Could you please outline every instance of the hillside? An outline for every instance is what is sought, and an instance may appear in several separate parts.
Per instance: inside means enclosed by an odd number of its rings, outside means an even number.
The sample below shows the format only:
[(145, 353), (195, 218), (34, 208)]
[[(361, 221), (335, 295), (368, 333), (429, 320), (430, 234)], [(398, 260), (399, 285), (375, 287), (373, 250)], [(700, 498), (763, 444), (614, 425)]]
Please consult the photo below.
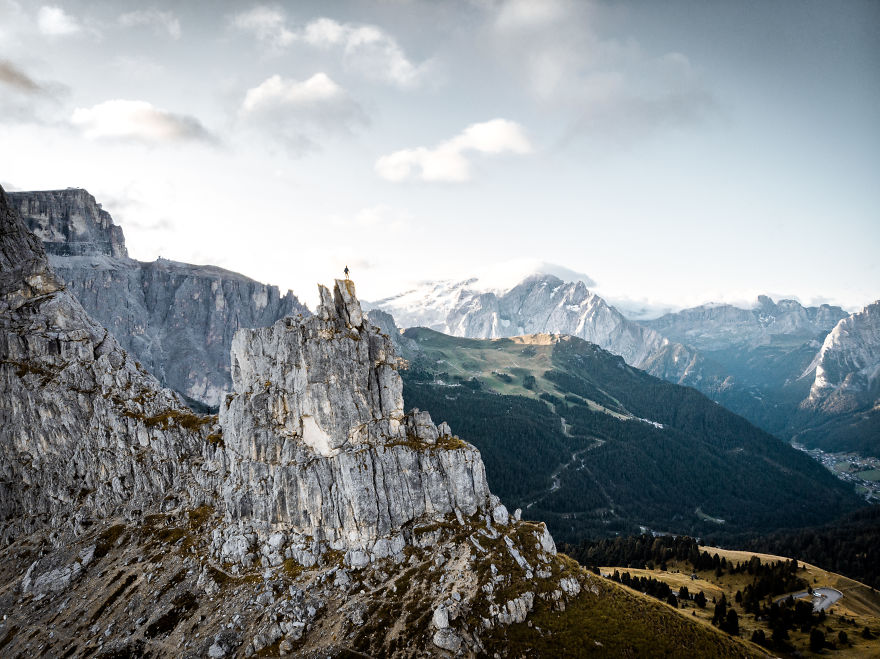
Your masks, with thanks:
[(406, 403), (450, 420), (480, 448), (492, 486), (509, 506), (522, 508), (526, 517), (546, 520), (556, 535), (567, 541), (598, 534), (637, 532), (639, 527), (691, 534), (757, 532), (822, 523), (861, 506), (854, 493), (816, 462), (695, 391), (654, 378), (592, 344), (575, 338), (545, 335), (489, 340), (454, 338), (424, 328), (408, 329), (402, 337), (418, 348), (408, 353), (409, 369), (403, 372)]
[[(750, 639), (777, 654), (819, 654), (818, 640), (822, 639), (822, 653), (830, 652), (847, 657), (875, 657), (880, 649), (880, 594), (864, 584), (807, 563), (776, 555), (703, 546), (688, 537), (654, 537), (646, 535), (591, 542), (565, 548), (581, 562), (613, 580), (666, 601), (684, 616), (726, 631), (732, 635)], [(808, 587), (818, 594), (810, 599)]]
[[(724, 542), (724, 546), (794, 557), (867, 584), (880, 591), (880, 506), (875, 505), (858, 511), (825, 525), (789, 532), (780, 531), (757, 537), (727, 538)], [(709, 542), (716, 542), (710, 536)]]

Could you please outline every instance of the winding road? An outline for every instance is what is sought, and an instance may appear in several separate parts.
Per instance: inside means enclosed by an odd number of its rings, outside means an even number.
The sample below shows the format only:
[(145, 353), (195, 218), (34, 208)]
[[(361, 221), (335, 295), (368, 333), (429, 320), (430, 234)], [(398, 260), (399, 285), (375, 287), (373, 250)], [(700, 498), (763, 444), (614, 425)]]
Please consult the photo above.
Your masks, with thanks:
[(783, 596), (776, 599), (777, 603), (786, 600), (789, 596), (796, 600), (811, 596), (814, 611), (819, 611), (826, 610), (838, 601), (843, 597), (843, 593), (835, 589), (826, 587), (821, 587), (813, 590), (812, 595), (807, 591), (802, 591), (788, 595)]

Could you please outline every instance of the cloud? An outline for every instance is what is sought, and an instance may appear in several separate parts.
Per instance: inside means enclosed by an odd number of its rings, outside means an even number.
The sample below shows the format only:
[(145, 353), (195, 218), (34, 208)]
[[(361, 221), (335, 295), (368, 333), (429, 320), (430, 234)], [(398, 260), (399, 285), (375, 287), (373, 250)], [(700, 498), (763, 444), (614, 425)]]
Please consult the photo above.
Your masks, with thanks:
[(341, 50), (344, 67), (369, 79), (376, 80), (401, 87), (415, 86), (422, 80), (431, 67), (431, 61), (415, 64), (409, 59), (395, 38), (377, 26), (368, 24), (342, 23), (329, 18), (318, 18), (299, 28), (288, 27), (286, 16), (280, 9), (260, 6), (232, 17), (232, 24), (237, 28), (250, 33), (274, 50), (281, 50), (295, 43), (300, 43), (326, 50)]
[(87, 139), (109, 139), (132, 140), (150, 143), (170, 143), (192, 141), (214, 142), (214, 138), (196, 118), (185, 115), (178, 115), (156, 107), (145, 101), (115, 99), (98, 104), (90, 108), (76, 108), (71, 116), (70, 122), (82, 131)]
[(473, 152), (492, 155), (506, 153), (527, 154), (534, 150), (522, 127), (513, 121), (498, 118), (485, 122), (470, 125), (458, 135), (441, 143), (432, 149), (421, 147), (401, 150), (379, 158), (375, 164), (375, 170), (380, 177), (393, 182), (400, 182), (413, 179), (432, 182), (463, 182), (471, 179), (471, 163), (467, 156)]
[(30, 77), (16, 67), (10, 62), (6, 60), (0, 60), (0, 83), (11, 87), (17, 91), (27, 94), (37, 94), (41, 93), (45, 90)]
[(155, 8), (133, 11), (121, 15), (118, 20), (119, 24), (124, 27), (151, 26), (159, 33), (164, 33), (175, 40), (181, 38), (181, 29), (180, 22), (176, 15), (170, 11), (162, 11)]
[(54, 123), (61, 108), (61, 100), (69, 90), (65, 85), (53, 81), (37, 80), (10, 61), (0, 59), (0, 124), (47, 124)]
[(526, 89), (546, 108), (559, 111), (566, 117), (567, 139), (584, 134), (630, 140), (643, 137), (659, 129), (698, 123), (715, 113), (719, 104), (685, 55), (674, 52), (649, 56), (633, 38), (610, 38), (600, 35), (597, 28), (601, 23), (603, 5), (593, 2), (507, 0), (491, 4), (488, 16), (488, 35), (501, 62), (524, 80)]
[(292, 151), (300, 152), (316, 148), (318, 136), (351, 132), (356, 126), (366, 123), (366, 116), (360, 107), (344, 89), (322, 71), (303, 81), (285, 79), (278, 75), (273, 75), (254, 88), (248, 90), (240, 108), (240, 117), (245, 121), (277, 138), (281, 138)]
[(61, 7), (45, 5), (41, 7), (38, 12), (37, 19), (38, 28), (41, 33), (47, 36), (67, 36), (76, 34), (82, 31), (82, 27), (75, 17), (69, 16)]
[(257, 6), (248, 11), (237, 14), (232, 19), (233, 26), (241, 30), (252, 33), (260, 40), (277, 49), (286, 47), (297, 40), (297, 35), (286, 27), (286, 16), (280, 9), (263, 6)]
[(0, 0), (0, 44), (3, 44), (5, 52), (15, 52), (14, 49), (20, 48), (28, 33), (33, 31), (33, 23), (32, 19), (16, 0)]
[(415, 86), (430, 68), (430, 61), (417, 66), (410, 61), (395, 39), (378, 27), (372, 25), (342, 24), (328, 18), (321, 18), (309, 23), (304, 29), (303, 40), (308, 44), (322, 48), (342, 48), (344, 65), (368, 78), (379, 80), (402, 87)]
[(516, 31), (532, 29), (539, 27), (551, 26), (566, 17), (569, 3), (556, 0), (543, 0), (539, 3), (532, 0), (511, 0), (501, 3), (495, 19), (495, 27), (502, 31)]

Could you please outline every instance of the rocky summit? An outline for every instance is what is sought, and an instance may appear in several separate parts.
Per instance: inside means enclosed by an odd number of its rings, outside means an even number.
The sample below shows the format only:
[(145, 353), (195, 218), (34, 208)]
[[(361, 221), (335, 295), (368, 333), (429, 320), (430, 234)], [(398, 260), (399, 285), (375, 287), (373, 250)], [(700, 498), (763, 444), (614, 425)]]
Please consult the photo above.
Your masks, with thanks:
[(180, 398), (143, 370), (107, 330), (94, 321), (53, 273), (39, 240), (30, 232), (0, 190), (0, 554), (0, 650), (3, 656), (105, 657), (360, 656), (547, 656), (564, 645), (626, 655), (648, 649), (667, 655), (751, 656), (754, 650), (587, 572), (558, 551), (544, 524), (522, 520), (489, 492), (480, 452), (422, 411), (404, 412), (397, 359), (390, 339), (365, 320), (352, 281), (336, 281), (333, 291), (320, 287), (321, 303), (314, 317), (287, 317), (268, 328), (238, 330), (231, 351), (232, 390), (223, 396), (219, 417), (192, 414)]
[(359, 565), (403, 551), (408, 543), (406, 528), (417, 521), (441, 522), (451, 515), (460, 520), (477, 516), (506, 524), (510, 516), (498, 499), (490, 495), (479, 451), (451, 434), (448, 424), (434, 425), (428, 413), (416, 410), (404, 415), (401, 381), (391, 340), (364, 320), (351, 280), (337, 281), (332, 298), (327, 288), (319, 287), (323, 302), (313, 317), (300, 321), (286, 319), (269, 328), (238, 331), (232, 346), (233, 392), (225, 398), (220, 414), (229, 472), (223, 496), (231, 518), (262, 530), (282, 524), (302, 534), (301, 542), (319, 541), (345, 553), (346, 565)]

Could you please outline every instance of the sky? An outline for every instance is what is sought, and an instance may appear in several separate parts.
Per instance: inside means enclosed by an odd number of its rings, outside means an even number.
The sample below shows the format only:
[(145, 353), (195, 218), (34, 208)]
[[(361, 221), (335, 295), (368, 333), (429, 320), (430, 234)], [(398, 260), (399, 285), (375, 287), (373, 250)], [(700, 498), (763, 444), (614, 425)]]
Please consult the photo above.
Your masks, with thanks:
[(455, 279), (525, 261), (552, 263), (588, 276), (609, 299), (680, 308), (714, 300), (745, 304), (760, 294), (859, 308), (880, 297), (880, 7), (876, 1), (744, 0), (734, 2), (517, 0), (294, 2), (32, 2), (0, 0), (0, 183), (9, 190), (86, 188), (124, 229), (130, 256), (218, 265), (294, 292), (313, 306), (318, 282), (330, 282), (348, 264), (362, 300), (380, 299), (428, 279)]

